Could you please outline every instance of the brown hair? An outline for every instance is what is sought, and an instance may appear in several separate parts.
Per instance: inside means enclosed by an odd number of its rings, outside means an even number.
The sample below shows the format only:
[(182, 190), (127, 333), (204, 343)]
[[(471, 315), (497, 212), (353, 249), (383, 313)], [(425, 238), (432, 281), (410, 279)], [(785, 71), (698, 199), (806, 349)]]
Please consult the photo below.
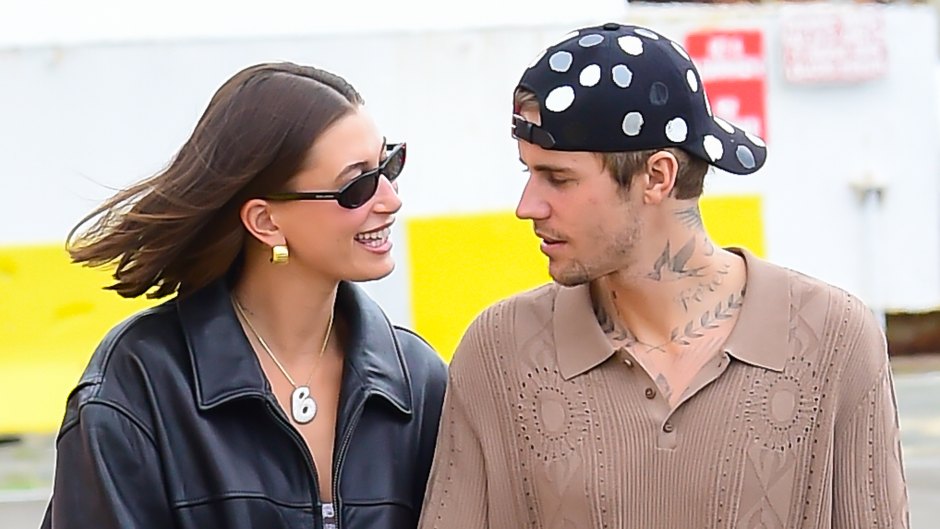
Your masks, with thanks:
[[(602, 160), (604, 166), (624, 191), (629, 189), (633, 176), (643, 169), (648, 159), (655, 153), (661, 151), (667, 151), (675, 156), (679, 165), (675, 184), (672, 194), (678, 199), (689, 199), (699, 197), (703, 191), (704, 179), (709, 166), (707, 162), (678, 148), (667, 147), (659, 149), (619, 152), (600, 152), (596, 153)], [(514, 107), (518, 111), (531, 109), (540, 112), (540, 106), (536, 94), (524, 88), (518, 87), (514, 93)]]
[(90, 266), (117, 265), (113, 275), (116, 283), (107, 287), (128, 298), (145, 294), (156, 299), (178, 291), (183, 296), (225, 275), (236, 262), (243, 247), (246, 232), (240, 224), (239, 209), (247, 199), (280, 190), (300, 168), (313, 142), (332, 124), (364, 102), (356, 90), (341, 77), (316, 68), (288, 63), (268, 63), (251, 66), (235, 74), (217, 90), (191, 135), (165, 170), (113, 195), (70, 230), (66, 246), (74, 262)]

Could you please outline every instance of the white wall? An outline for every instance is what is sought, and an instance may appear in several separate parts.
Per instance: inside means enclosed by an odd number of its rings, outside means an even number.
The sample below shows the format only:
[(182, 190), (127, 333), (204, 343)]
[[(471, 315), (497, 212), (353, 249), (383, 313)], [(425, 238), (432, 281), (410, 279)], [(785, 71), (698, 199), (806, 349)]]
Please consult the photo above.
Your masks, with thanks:
[[(940, 306), (940, 160), (938, 156), (938, 85), (935, 77), (938, 28), (934, 11), (930, 6), (836, 6), (821, 4), (778, 4), (736, 9), (711, 6), (634, 10), (632, 20), (662, 27), (665, 20), (671, 37), (679, 38), (689, 31), (705, 28), (763, 28), (767, 58), (767, 110), (770, 144), (767, 165), (754, 177), (721, 176), (706, 182), (710, 194), (751, 190), (761, 193), (765, 202), (765, 228), (770, 259), (831, 282), (858, 294), (869, 303), (891, 309), (918, 310)], [(884, 16), (889, 70), (883, 78), (854, 84), (813, 86), (788, 84), (783, 75), (780, 23), (787, 14), (827, 13), (835, 9), (875, 12)], [(861, 202), (850, 184), (870, 174), (887, 186), (874, 230), (865, 231)], [(875, 258), (869, 261), (865, 246), (873, 241)], [(874, 284), (865, 278), (874, 276)]]
[[(285, 36), (221, 37), (197, 40), (188, 36), (139, 42), (92, 44), (35, 45), (9, 44), (0, 53), (0, 244), (60, 241), (72, 223), (110, 192), (102, 186), (121, 186), (158, 170), (185, 139), (216, 88), (235, 71), (254, 62), (282, 59), (321, 66), (345, 75), (362, 93), (388, 138), (409, 141), (409, 168), (401, 183), (406, 216), (512, 208), (524, 182), (508, 127), (511, 91), (530, 58), (550, 40), (574, 27), (613, 18), (598, 15), (598, 19), (516, 23), (504, 18), (487, 28), (481, 19), (462, 29), (449, 22), (432, 31), (397, 28), (363, 35), (350, 28), (338, 32)], [(766, 167), (752, 178), (715, 174), (706, 182), (710, 194), (757, 192), (764, 197), (768, 258), (837, 284), (880, 306), (915, 310), (940, 305), (940, 161), (938, 155), (937, 85), (934, 78), (937, 28), (932, 8), (894, 5), (885, 9), (891, 66), (885, 78), (854, 85), (817, 87), (786, 84), (780, 72), (779, 25), (781, 6), (628, 7), (619, 18), (652, 26), (680, 42), (687, 31), (712, 27), (763, 27), (768, 60), (768, 115), (770, 151)], [(848, 184), (871, 170), (888, 185), (879, 221), (876, 291), (865, 282), (860, 207)], [(405, 244), (400, 229), (396, 235), (399, 268), (390, 279), (369, 287), (398, 321), (409, 321)], [(435, 24), (418, 21), (424, 29)]]

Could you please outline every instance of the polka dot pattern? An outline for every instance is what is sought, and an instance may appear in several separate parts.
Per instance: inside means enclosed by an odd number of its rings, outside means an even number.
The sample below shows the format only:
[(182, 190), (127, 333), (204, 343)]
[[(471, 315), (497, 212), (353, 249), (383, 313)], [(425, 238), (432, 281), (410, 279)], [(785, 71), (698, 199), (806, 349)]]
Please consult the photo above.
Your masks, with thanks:
[(638, 28), (634, 30), (636, 34), (653, 40), (659, 40), (659, 35), (651, 31), (644, 28)]
[(676, 117), (667, 123), (665, 131), (666, 137), (671, 141), (675, 143), (681, 143), (686, 140), (688, 132), (688, 126), (684, 119), (680, 117)]
[(756, 163), (754, 155), (752, 151), (747, 146), (743, 145), (739, 145), (735, 152), (737, 158), (741, 165), (747, 169), (751, 169), (755, 167)]
[(601, 69), (599, 65), (595, 64), (592, 64), (585, 67), (581, 72), (579, 76), (579, 81), (582, 86), (587, 87), (596, 86), (600, 80), (601, 76)]
[(680, 44), (647, 28), (609, 23), (602, 26), (581, 29), (565, 35), (559, 42), (538, 55), (523, 75), (519, 85), (534, 92), (545, 110), (540, 124), (513, 129), (528, 136), (519, 139), (536, 143), (548, 149), (578, 151), (611, 152), (643, 150), (678, 146), (720, 168), (738, 174), (747, 174), (761, 167), (766, 159), (766, 146), (763, 140), (713, 115), (700, 75), (688, 54)]
[(722, 142), (716, 137), (712, 135), (706, 135), (703, 140), (703, 147), (711, 162), (719, 161), (723, 157), (724, 151)]
[(725, 131), (730, 134), (734, 134), (735, 130), (730, 124), (721, 118), (715, 117), (714, 122)]
[(644, 122), (642, 114), (634, 111), (634, 112), (627, 113), (622, 122), (622, 129), (625, 135), (633, 137), (640, 134)]
[(683, 47), (676, 43), (672, 41), (670, 41), (670, 43), (673, 47), (682, 57), (688, 61), (691, 61), (691, 59)]
[(667, 86), (661, 82), (655, 82), (650, 86), (649, 100), (651, 105), (658, 106), (663, 106), (667, 104), (669, 99), (669, 91)]
[(631, 70), (625, 65), (619, 64), (612, 67), (612, 78), (614, 83), (621, 88), (628, 88), (632, 82), (633, 74)]
[(625, 36), (618, 39), (618, 43), (621, 49), (628, 54), (634, 56), (640, 56), (643, 52), (643, 42), (637, 36)]
[(564, 73), (569, 70), (573, 61), (573, 57), (572, 54), (566, 51), (558, 51), (551, 55), (549, 59), (549, 65), (552, 70), (559, 73)]
[(561, 86), (551, 91), (546, 98), (545, 105), (548, 110), (552, 112), (562, 112), (568, 109), (573, 104), (575, 97), (575, 93), (573, 88), (569, 86)]
[(595, 46), (603, 42), (603, 36), (596, 34), (590, 34), (580, 38), (578, 42), (580, 46), (585, 47), (585, 48)]

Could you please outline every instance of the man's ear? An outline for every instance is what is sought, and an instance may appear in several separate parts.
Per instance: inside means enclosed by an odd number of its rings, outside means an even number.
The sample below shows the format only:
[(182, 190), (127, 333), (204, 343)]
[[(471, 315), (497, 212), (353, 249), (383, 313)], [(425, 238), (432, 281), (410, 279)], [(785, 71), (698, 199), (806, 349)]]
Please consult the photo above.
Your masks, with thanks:
[(263, 244), (270, 247), (286, 244), (286, 239), (277, 222), (270, 203), (262, 199), (255, 198), (245, 202), (240, 209), (240, 218), (247, 231), (256, 239)]
[(671, 195), (675, 187), (679, 164), (674, 154), (664, 150), (653, 153), (647, 160), (645, 167), (645, 177), (642, 181), (644, 185), (643, 194), (644, 204), (659, 204)]

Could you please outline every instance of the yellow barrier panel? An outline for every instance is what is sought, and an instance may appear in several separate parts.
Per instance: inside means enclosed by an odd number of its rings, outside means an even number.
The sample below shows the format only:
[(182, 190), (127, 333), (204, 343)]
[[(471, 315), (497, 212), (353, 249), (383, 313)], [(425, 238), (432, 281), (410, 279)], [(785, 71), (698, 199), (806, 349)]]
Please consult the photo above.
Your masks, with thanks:
[[(94, 348), (109, 329), (134, 312), (158, 303), (147, 299), (128, 300), (101, 288), (110, 283), (109, 272), (71, 265), (61, 244), (0, 247), (0, 434), (55, 431), (61, 420), (67, 395), (77, 381)], [(518, 221), (510, 211), (496, 213), (417, 218), (406, 221), (414, 328), (430, 341), (444, 358), (449, 359), (467, 325), (485, 307), (498, 300), (549, 281), (546, 258), (541, 253), (529, 222)], [(705, 222), (717, 244), (745, 246), (758, 255), (765, 255), (761, 200), (756, 196), (723, 196), (702, 199), (702, 209)]]
[[(486, 214), (450, 215), (408, 219), (407, 224), (412, 311), (415, 330), (427, 339), (445, 359), (449, 360), (467, 326), (487, 306), (499, 300), (549, 281), (546, 257), (539, 251), (539, 241), (534, 235), (530, 222), (517, 220), (511, 211)], [(704, 221), (716, 244), (723, 246), (744, 246), (759, 256), (765, 255), (761, 199), (755, 195), (704, 197), (700, 202)]]
[(449, 360), (466, 326), (488, 305), (522, 290), (534, 287), (549, 281), (547, 259), (539, 250), (539, 241), (534, 234), (530, 222), (520, 222), (512, 212), (462, 215), (407, 219), (407, 227), (413, 325), (444, 358)]
[(713, 241), (718, 245), (724, 247), (734, 246), (746, 248), (759, 257), (765, 257), (766, 253), (763, 221), (762, 198), (758, 195), (730, 195), (726, 196), (704, 197), (700, 200), (700, 207), (705, 225)]
[(78, 380), (93, 350), (109, 329), (130, 314), (157, 302), (144, 299), (127, 300), (112, 292), (101, 289), (110, 282), (109, 272), (89, 269), (71, 264), (61, 243), (47, 245), (0, 247), (0, 380), (0, 433), (50, 432), (57, 428), (63, 416), (66, 396)]

